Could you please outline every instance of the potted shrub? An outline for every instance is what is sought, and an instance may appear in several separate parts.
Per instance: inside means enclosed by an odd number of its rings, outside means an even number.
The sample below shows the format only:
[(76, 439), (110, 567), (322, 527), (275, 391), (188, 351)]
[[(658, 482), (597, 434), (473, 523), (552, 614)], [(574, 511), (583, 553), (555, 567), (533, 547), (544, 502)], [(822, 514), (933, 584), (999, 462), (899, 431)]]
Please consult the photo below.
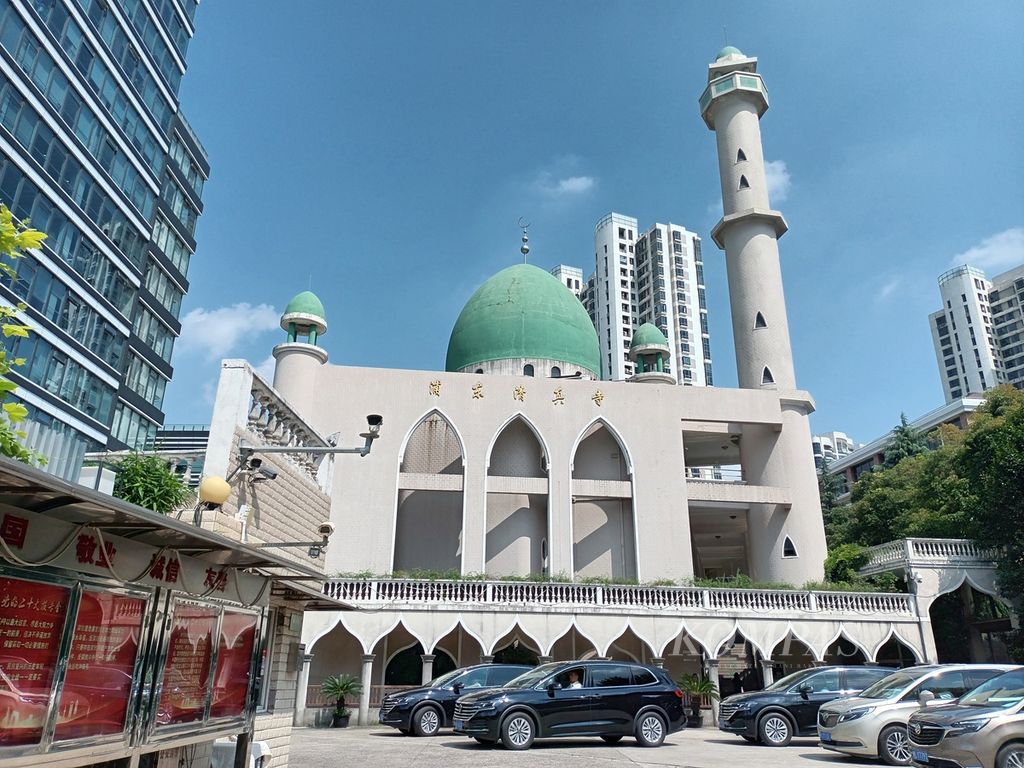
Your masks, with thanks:
[(332, 721), (332, 727), (348, 727), (351, 712), (346, 706), (346, 698), (350, 696), (359, 696), (362, 691), (362, 684), (356, 677), (345, 674), (330, 676), (324, 679), (321, 685), (321, 690), (324, 696), (335, 699), (336, 703)]
[(716, 684), (707, 677), (690, 674), (682, 677), (678, 682), (680, 688), (686, 696), (689, 709), (687, 727), (701, 727), (703, 723), (700, 704), (704, 696), (716, 701), (721, 698)]

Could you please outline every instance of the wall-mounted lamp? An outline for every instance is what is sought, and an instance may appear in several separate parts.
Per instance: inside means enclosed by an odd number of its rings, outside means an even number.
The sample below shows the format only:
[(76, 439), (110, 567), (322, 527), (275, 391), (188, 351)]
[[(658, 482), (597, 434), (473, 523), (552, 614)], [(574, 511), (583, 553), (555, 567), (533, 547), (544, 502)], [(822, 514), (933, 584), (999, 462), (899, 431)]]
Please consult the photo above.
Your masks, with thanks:
[[(193, 511), (193, 523), (197, 526), (201, 525), (203, 508), (214, 509), (224, 504), (230, 495), (231, 489), (229, 483), (223, 478), (213, 474), (202, 479), (197, 490), (197, 502)], [(183, 510), (178, 513), (179, 520)]]

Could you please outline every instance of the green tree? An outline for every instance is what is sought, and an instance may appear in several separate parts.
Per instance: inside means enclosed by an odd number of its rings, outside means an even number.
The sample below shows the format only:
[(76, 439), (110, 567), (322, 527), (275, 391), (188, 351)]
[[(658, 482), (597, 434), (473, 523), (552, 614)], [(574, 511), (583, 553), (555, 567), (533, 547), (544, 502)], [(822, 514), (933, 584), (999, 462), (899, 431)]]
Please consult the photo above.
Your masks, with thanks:
[(884, 453), (883, 464), (885, 468), (892, 468), (904, 459), (922, 454), (927, 450), (927, 444), (923, 436), (909, 425), (905, 414), (901, 412), (900, 423), (892, 431), (892, 438)]
[(975, 502), (968, 513), (971, 536), (982, 546), (999, 548), (1003, 554), (998, 560), (997, 575), (1002, 593), (1019, 599), (1024, 593), (1024, 393), (1008, 385), (989, 391), (985, 404), (979, 408), (963, 439), (958, 463), (965, 481), (970, 486)]
[(181, 508), (190, 495), (189, 489), (164, 458), (153, 454), (131, 453), (116, 463), (117, 472), (113, 490), (113, 496), (163, 514), (169, 514)]
[(837, 504), (837, 500), (841, 492), (841, 482), (839, 478), (831, 473), (828, 460), (823, 455), (818, 477), (818, 485), (820, 501), (822, 510), (826, 515), (832, 511)]
[[(16, 318), (16, 312), (26, 309), (24, 303), (13, 306), (0, 306), (0, 327), (3, 339), (0, 343), (0, 454), (28, 464), (45, 464), (45, 457), (25, 447), (23, 442), (27, 434), (17, 426), (28, 416), (26, 406), (12, 399), (17, 387), (7, 376), (15, 366), (25, 365), (24, 358), (12, 358), (7, 347), (6, 340), (13, 337), (28, 337), (30, 329)], [(25, 249), (38, 248), (47, 235), (31, 228), (28, 220), (16, 220), (6, 205), (0, 204), (0, 272), (12, 280), (16, 278), (15, 263), (23, 257)]]

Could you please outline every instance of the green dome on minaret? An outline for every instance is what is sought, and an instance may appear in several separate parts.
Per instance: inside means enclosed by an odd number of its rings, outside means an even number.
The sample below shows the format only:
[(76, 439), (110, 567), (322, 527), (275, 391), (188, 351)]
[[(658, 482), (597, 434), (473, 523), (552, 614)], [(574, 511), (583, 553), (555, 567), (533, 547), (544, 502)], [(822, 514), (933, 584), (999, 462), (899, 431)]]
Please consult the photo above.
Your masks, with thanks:
[(294, 314), (304, 314), (324, 318), (325, 314), (323, 305), (319, 298), (313, 293), (307, 290), (296, 295), (287, 305), (284, 312), (285, 315)]
[(744, 54), (737, 48), (733, 46), (726, 46), (719, 51), (716, 57), (716, 60), (720, 60), (728, 56), (733, 55), (743, 56)]
[(633, 335), (630, 347), (630, 349), (645, 346), (659, 346), (668, 348), (668, 342), (661, 330), (651, 323), (645, 323), (639, 327)]
[(526, 358), (559, 361), (576, 364), (596, 377), (600, 375), (600, 354), (597, 333), (589, 316), (579, 299), (551, 274), (531, 264), (518, 264), (499, 272), (486, 281), (469, 299), (459, 316), (452, 331), (447, 352), (446, 371), (456, 372), (481, 363), (506, 359)]

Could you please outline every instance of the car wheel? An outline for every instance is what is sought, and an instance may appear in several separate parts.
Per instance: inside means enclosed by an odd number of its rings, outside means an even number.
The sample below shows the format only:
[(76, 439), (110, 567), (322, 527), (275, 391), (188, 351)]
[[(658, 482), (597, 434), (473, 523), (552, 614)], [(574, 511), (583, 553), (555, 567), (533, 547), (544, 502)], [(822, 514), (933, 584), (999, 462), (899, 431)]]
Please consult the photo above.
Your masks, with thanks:
[(893, 725), (884, 729), (879, 736), (879, 755), (884, 762), (889, 765), (909, 765), (911, 760), (911, 750), (905, 726)]
[(528, 716), (521, 713), (515, 713), (502, 722), (501, 733), (501, 741), (506, 748), (512, 750), (525, 750), (531, 746), (535, 737), (533, 720)]
[(496, 741), (494, 740), (481, 737), (473, 737), (478, 743), (488, 748), (492, 747), (496, 745)]
[(758, 743), (758, 738), (753, 736), (746, 735), (742, 735), (742, 738), (746, 741), (750, 743)]
[(996, 763), (997, 768), (1024, 768), (1024, 743), (1015, 743), (1004, 746), (997, 754)]
[(433, 736), (437, 734), (441, 726), (441, 721), (439, 712), (432, 706), (426, 706), (415, 712), (413, 718), (413, 732), (418, 736)]
[(619, 742), (623, 737), (620, 735), (606, 735), (601, 737), (602, 740), (609, 744), (615, 744)]
[(666, 727), (664, 719), (658, 714), (654, 712), (648, 712), (641, 715), (636, 724), (635, 735), (638, 745), (642, 747), (658, 747), (663, 743), (666, 736)]
[(764, 744), (775, 747), (784, 747), (790, 743), (793, 729), (787, 716), (773, 712), (762, 717), (758, 724), (759, 740)]

